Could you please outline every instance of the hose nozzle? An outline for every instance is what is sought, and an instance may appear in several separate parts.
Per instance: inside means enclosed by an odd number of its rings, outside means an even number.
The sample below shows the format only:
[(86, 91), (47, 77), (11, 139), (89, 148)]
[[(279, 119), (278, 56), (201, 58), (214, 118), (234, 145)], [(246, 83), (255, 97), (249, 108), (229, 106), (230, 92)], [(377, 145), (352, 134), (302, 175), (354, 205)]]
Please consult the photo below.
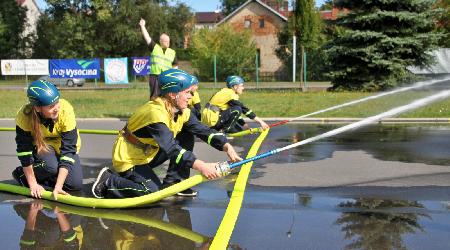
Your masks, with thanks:
[(228, 162), (226, 161), (222, 162), (219, 162), (215, 167), (217, 172), (220, 173), (221, 177), (223, 177), (229, 174), (230, 172), (230, 166)]

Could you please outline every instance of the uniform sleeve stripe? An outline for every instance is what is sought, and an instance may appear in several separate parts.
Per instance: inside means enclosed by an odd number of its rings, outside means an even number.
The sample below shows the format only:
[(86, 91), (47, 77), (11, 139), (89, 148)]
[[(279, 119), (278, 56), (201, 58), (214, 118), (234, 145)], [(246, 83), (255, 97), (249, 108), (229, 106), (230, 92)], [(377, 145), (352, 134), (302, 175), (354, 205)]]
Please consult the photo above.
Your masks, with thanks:
[(32, 151), (29, 151), (25, 152), (17, 152), (17, 156), (23, 156), (32, 155)]
[(208, 138), (208, 144), (211, 145), (211, 141), (213, 137), (219, 135), (223, 135), (223, 133), (212, 133), (214, 134), (210, 134)]
[(60, 156), (60, 160), (69, 161), (67, 162), (75, 163), (75, 160), (71, 158), (66, 156), (62, 156), (61, 158)]
[(178, 155), (176, 159), (176, 164), (178, 164), (182, 157), (182, 155), (187, 151), (184, 149), (182, 149)]
[(254, 111), (250, 110), (244, 115), (248, 115)]

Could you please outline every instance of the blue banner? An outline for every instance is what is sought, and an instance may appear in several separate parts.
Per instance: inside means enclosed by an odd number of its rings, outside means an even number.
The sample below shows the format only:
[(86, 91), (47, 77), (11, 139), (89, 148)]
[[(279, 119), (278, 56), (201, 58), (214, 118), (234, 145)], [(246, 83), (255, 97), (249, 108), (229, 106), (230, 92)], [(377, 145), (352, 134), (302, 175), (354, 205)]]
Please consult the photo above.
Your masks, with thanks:
[(132, 74), (135, 75), (149, 75), (150, 73), (150, 66), (151, 64), (150, 57), (132, 57), (132, 67), (133, 69)]
[(105, 83), (108, 84), (127, 84), (128, 82), (128, 61), (126, 57), (122, 58), (105, 58), (104, 60), (105, 78)]
[(92, 59), (51, 59), (49, 63), (50, 68), (49, 72), (51, 78), (100, 78), (100, 62), (98, 58), (94, 58)]

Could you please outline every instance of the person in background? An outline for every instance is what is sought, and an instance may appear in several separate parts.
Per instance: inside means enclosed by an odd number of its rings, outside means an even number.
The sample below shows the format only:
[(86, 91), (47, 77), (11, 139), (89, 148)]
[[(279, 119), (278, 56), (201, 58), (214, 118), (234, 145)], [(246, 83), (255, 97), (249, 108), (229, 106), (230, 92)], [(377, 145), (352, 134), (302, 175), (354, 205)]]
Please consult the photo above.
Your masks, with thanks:
[(216, 92), (205, 106), (202, 112), (201, 122), (213, 129), (227, 133), (232, 133), (241, 131), (250, 128), (241, 117), (243, 115), (258, 122), (263, 129), (268, 129), (269, 127), (263, 120), (256, 116), (256, 114), (250, 109), (246, 107), (243, 103), (239, 101), (239, 95), (243, 94), (244, 86), (244, 81), (242, 77), (238, 76), (228, 76), (226, 80), (226, 87)]
[[(98, 198), (109, 197), (121, 198), (141, 196), (157, 191), (161, 188), (161, 184), (153, 169), (169, 159), (175, 162), (175, 170), (183, 168), (193, 168), (197, 170), (208, 179), (213, 179), (221, 176), (221, 172), (216, 167), (217, 163), (208, 163), (196, 158), (193, 153), (181, 147), (174, 138), (184, 129), (198, 137), (216, 149), (225, 151), (231, 162), (242, 160), (235, 151), (224, 135), (213, 130), (200, 123), (187, 107), (189, 99), (191, 99), (194, 86), (194, 80), (190, 74), (178, 69), (169, 69), (160, 74), (159, 79), (161, 90), (160, 96), (138, 108), (128, 121), (124, 128), (120, 132), (114, 144), (112, 160), (114, 169), (118, 174), (111, 171), (106, 167), (101, 170), (92, 188), (93, 195)], [(167, 186), (175, 183), (166, 183)]]
[(150, 36), (145, 26), (147, 22), (141, 18), (139, 24), (141, 31), (147, 45), (148, 45), (151, 52), (151, 62), (149, 80), (150, 99), (155, 98), (160, 94), (159, 86), (158, 81), (158, 77), (161, 72), (167, 70), (171, 68), (178, 68), (178, 61), (176, 57), (176, 53), (174, 49), (169, 48), (170, 44), (170, 38), (166, 33), (161, 34), (159, 40), (159, 44), (154, 41)]
[(75, 114), (72, 105), (67, 101), (60, 98), (60, 94), (56, 87), (48, 81), (42, 80), (38, 80), (31, 83), (28, 88), (27, 93), (29, 103), (23, 106), (18, 112), (16, 118), (16, 135), (15, 139), (17, 146), (17, 155), (21, 163), (12, 173), (13, 178), (20, 184), (30, 188), (31, 196), (35, 198), (41, 198), (44, 188), (43, 186), (53, 187), (53, 195), (56, 200), (58, 194), (68, 195), (67, 191), (76, 191), (81, 190), (83, 174), (78, 153), (81, 146), (81, 140), (76, 125)]
[(188, 103), (188, 107), (199, 121), (200, 121), (201, 117), (201, 100), (198, 91), (198, 86), (199, 82), (197, 78), (198, 77), (192, 76), (194, 83), (193, 91), (193, 95), (191, 99), (190, 99)]

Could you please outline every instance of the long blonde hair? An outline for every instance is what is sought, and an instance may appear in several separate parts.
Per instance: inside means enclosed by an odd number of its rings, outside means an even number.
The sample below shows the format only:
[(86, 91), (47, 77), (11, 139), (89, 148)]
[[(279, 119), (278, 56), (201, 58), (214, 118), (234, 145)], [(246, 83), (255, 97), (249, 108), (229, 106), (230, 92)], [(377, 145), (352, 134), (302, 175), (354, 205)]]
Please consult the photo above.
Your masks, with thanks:
[(161, 96), (161, 98), (165, 105), (165, 107), (168, 112), (169, 113), (172, 120), (174, 119), (174, 114), (173, 110), (176, 108), (174, 103), (172, 101), (171, 96), (170, 98), (169, 93), (165, 94), (167, 95)]
[(33, 137), (35, 145), (37, 149), (37, 154), (46, 153), (49, 151), (49, 147), (44, 140), (43, 133), (43, 132), (40, 125), (41, 124), (39, 115), (35, 106), (28, 104), (24, 109), (24, 114), (27, 115), (31, 115), (31, 119), (32, 129), (34, 132), (34, 137)]

